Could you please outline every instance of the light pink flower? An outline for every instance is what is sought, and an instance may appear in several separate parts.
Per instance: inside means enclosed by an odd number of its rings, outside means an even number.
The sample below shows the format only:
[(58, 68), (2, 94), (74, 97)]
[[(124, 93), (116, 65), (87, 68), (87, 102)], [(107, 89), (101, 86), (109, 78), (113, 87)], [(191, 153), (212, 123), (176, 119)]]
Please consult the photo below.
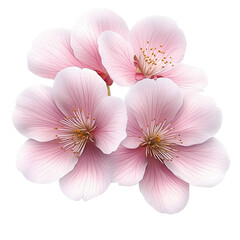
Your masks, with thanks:
[(129, 86), (145, 78), (157, 78), (164, 77), (169, 78), (186, 91), (197, 91), (201, 90), (205, 87), (207, 80), (205, 74), (200, 69), (183, 64), (178, 63), (183, 59), (186, 47), (186, 42), (183, 32), (179, 29), (174, 21), (165, 17), (161, 17), (148, 17), (137, 23), (130, 32), (129, 39), (127, 42), (120, 34), (109, 31), (103, 32), (99, 38), (99, 50), (104, 65), (113, 81), (122, 86)]
[(95, 9), (90, 11), (81, 17), (74, 27), (72, 31), (63, 29), (57, 29), (46, 32), (41, 35), (34, 41), (32, 50), (28, 53), (28, 65), (30, 70), (34, 73), (42, 77), (54, 79), (57, 73), (61, 70), (68, 67), (75, 66), (82, 68), (88, 68), (94, 70), (105, 80), (108, 85), (112, 85), (112, 81), (102, 64), (101, 58), (98, 51), (98, 36), (103, 32), (108, 30), (119, 33), (123, 37), (127, 36), (128, 32), (128, 27), (121, 17), (120, 17), (115, 13), (106, 9)]
[(60, 178), (60, 185), (63, 192), (69, 197), (73, 199), (78, 200), (82, 198), (86, 200), (101, 194), (108, 186), (111, 181), (111, 178), (108, 166), (109, 154), (117, 149), (120, 143), (126, 136), (127, 115), (125, 105), (121, 99), (114, 97), (108, 97), (105, 83), (102, 80), (94, 71), (87, 69), (82, 69), (75, 67), (64, 69), (56, 75), (53, 88), (46, 86), (40, 86), (31, 88), (26, 90), (18, 97), (15, 111), (13, 117), (14, 124), (19, 131), (30, 139), (25, 143), (21, 149), (17, 159), (17, 165), (20, 171), (31, 181), (41, 183), (46, 183), (54, 181)]
[(189, 184), (200, 186), (213, 186), (221, 181), (228, 167), (229, 163), (228, 157), (224, 148), (220, 142), (212, 137), (218, 130), (221, 124), (221, 112), (216, 106), (213, 100), (197, 94), (188, 94), (183, 98), (178, 87), (169, 79), (162, 78), (156, 80), (146, 79), (139, 82), (131, 88), (125, 100), (128, 113), (127, 138), (123, 142), (116, 152), (112, 154), (112, 158), (114, 166), (114, 180), (123, 185), (131, 185), (139, 183), (140, 189), (147, 202), (160, 212), (171, 213), (177, 212), (184, 208), (188, 200), (189, 190)]

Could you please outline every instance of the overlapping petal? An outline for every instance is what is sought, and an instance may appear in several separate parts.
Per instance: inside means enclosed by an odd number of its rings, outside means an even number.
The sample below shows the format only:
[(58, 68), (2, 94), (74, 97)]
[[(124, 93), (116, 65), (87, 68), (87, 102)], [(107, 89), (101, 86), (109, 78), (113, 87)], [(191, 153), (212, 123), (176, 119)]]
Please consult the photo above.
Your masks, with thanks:
[(63, 115), (56, 105), (53, 96), (53, 88), (46, 86), (37, 86), (28, 89), (23, 92), (18, 98), (16, 104), (15, 110), (13, 114), (13, 120), (14, 124), (18, 131), (27, 137), (34, 139), (38, 141), (49, 141), (55, 138), (55, 128), (59, 126), (59, 120), (63, 118)]
[(130, 32), (130, 38), (133, 48), (134, 46), (134, 51), (137, 55), (141, 54), (141, 48), (143, 49), (149, 46), (151, 48), (156, 48), (158, 49), (160, 45), (162, 45), (161, 49), (165, 54), (166, 57), (171, 57), (174, 62), (179, 62), (183, 59), (186, 47), (186, 41), (183, 33), (181, 29), (177, 25), (175, 21), (166, 17), (160, 16), (154, 16), (152, 17), (147, 17), (143, 19), (136, 24), (135, 25)]
[(120, 146), (117, 151), (112, 154), (111, 153), (111, 158), (113, 169), (113, 181), (117, 181), (120, 185), (133, 185), (138, 183), (142, 180), (147, 164), (147, 160), (145, 156), (145, 149), (143, 148), (129, 149), (122, 146)]
[(36, 74), (42, 77), (54, 79), (57, 73), (61, 70), (68, 67), (75, 66), (80, 68), (83, 66), (75, 57), (72, 49), (70, 43), (70, 35), (71, 35), (69, 30), (59, 29), (48, 31), (42, 34), (34, 41), (32, 49), (28, 55), (28, 66), (31, 71)]
[(222, 119), (221, 111), (216, 105), (215, 101), (213, 99), (203, 96), (199, 94), (189, 94), (184, 97), (184, 101), (183, 105), (173, 121), (173, 127), (175, 127), (174, 133), (181, 135), (182, 143), (183, 146), (187, 146), (201, 143), (207, 140), (211, 137), (214, 136), (219, 129), (221, 125)]
[(99, 103), (95, 111), (96, 121), (96, 128), (93, 132), (96, 146), (102, 150), (105, 154), (109, 154), (117, 149), (121, 142), (126, 136), (126, 132), (127, 116), (126, 108), (123, 101), (119, 98), (115, 97), (107, 97), (102, 100)]
[(57, 75), (53, 85), (54, 97), (57, 105), (66, 116), (71, 116), (73, 112), (71, 111), (75, 108), (82, 108), (86, 115), (89, 112), (94, 115), (94, 111), (99, 102), (105, 97), (107, 96), (107, 90), (105, 82), (99, 77), (97, 73), (91, 70), (87, 69), (80, 69), (75, 67), (71, 67), (63, 70)]
[(142, 193), (146, 201), (154, 208), (158, 211), (165, 213), (174, 213), (178, 212), (184, 208), (187, 203), (189, 194), (189, 185), (185, 182), (178, 178), (163, 164), (159, 161), (155, 159), (148, 158), (149, 163), (148, 164), (143, 178), (139, 186)]
[(92, 143), (88, 143), (83, 153), (79, 159), (78, 162), (72, 171), (62, 178), (60, 180), (60, 186), (64, 194), (68, 197), (74, 200), (81, 200), (79, 199), (88, 200), (97, 196), (102, 193), (106, 190), (111, 181), (111, 176), (109, 170), (109, 155), (104, 154), (96, 147)]
[(129, 42), (126, 41), (122, 36), (118, 34), (113, 32), (108, 31), (101, 34), (98, 41), (99, 45), (99, 51), (102, 58), (103, 65), (107, 69), (108, 73), (114, 82), (121, 86), (128, 86), (133, 85), (137, 81), (135, 77), (136, 73), (136, 68), (134, 65), (134, 52), (132, 47)]
[(116, 32), (125, 37), (128, 33), (128, 28), (126, 24), (120, 16), (113, 12), (107, 9), (95, 9), (90, 11), (80, 18), (76, 24), (72, 32), (72, 38), (71, 45), (73, 48), (75, 55), (78, 59), (85, 67), (105, 73), (106, 71), (102, 64), (101, 58), (98, 51), (98, 38), (101, 33), (105, 31), (111, 31)]
[(142, 141), (142, 140), (138, 137), (142, 135), (142, 131), (141, 128), (138, 123), (136, 118), (133, 113), (130, 109), (128, 109), (127, 114), (128, 118), (127, 127), (126, 132), (127, 130), (127, 137), (123, 140), (121, 144), (126, 147), (132, 149), (136, 148), (140, 145)]
[(207, 78), (205, 72), (200, 69), (195, 67), (179, 63), (181, 64), (176, 64), (171, 70), (162, 73), (162, 76), (170, 79), (176, 83), (182, 90), (185, 93), (203, 91), (207, 84)]
[(149, 79), (145, 79), (140, 81), (131, 88), (128, 93), (125, 99), (126, 105), (129, 109), (133, 113), (141, 128), (146, 128), (151, 122), (151, 120), (155, 119), (157, 123), (163, 122), (166, 118), (166, 121), (170, 123), (175, 116), (182, 105), (182, 96), (180, 90), (171, 80), (162, 78), (157, 80)]
[(221, 143), (215, 138), (212, 138), (207, 141), (203, 143), (187, 147), (178, 147), (178, 158), (175, 158), (172, 162), (165, 161), (166, 166), (177, 176), (178, 176), (185, 181), (191, 184), (199, 186), (213, 186), (219, 183), (223, 178), (225, 173), (229, 166), (229, 160), (225, 149)]
[(28, 180), (38, 183), (48, 183), (59, 179), (72, 170), (77, 162), (76, 156), (70, 151), (65, 151), (61, 149), (59, 145), (57, 140), (46, 142), (38, 142), (34, 140), (28, 140), (21, 148), (17, 157), (17, 166), (18, 168)]

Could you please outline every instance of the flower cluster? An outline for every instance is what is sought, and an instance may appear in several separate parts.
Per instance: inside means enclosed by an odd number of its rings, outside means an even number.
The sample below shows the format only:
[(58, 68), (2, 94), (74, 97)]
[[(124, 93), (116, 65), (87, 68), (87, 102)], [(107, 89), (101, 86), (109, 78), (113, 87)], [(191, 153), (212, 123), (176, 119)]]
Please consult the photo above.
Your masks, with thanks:
[[(28, 88), (18, 97), (13, 116), (15, 126), (19, 132), (29, 138), (21, 148), (17, 157), (17, 167), (28, 180), (39, 183), (47, 183), (58, 180), (64, 194), (74, 200), (87, 200), (97, 196), (105, 191), (111, 182), (117, 182), (122, 185), (131, 185), (138, 184), (141, 192), (148, 203), (158, 211), (166, 213), (174, 213), (183, 209), (188, 201), (190, 184), (197, 186), (213, 186), (221, 181), (229, 165), (227, 153), (221, 143), (214, 137), (221, 124), (221, 113), (214, 100), (200, 93), (206, 85), (207, 79), (203, 71), (195, 67), (181, 63), (186, 49), (186, 41), (182, 31), (172, 19), (158, 16), (143, 18), (130, 31), (123, 19), (113, 12), (105, 9), (95, 9), (82, 16), (71, 31), (62, 29), (52, 30), (44, 33), (36, 39), (28, 56), (28, 64), (30, 71), (42, 77), (54, 79), (52, 88), (44, 85)], [(110, 86), (114, 83), (130, 87), (124, 102), (119, 98), (110, 95)]]

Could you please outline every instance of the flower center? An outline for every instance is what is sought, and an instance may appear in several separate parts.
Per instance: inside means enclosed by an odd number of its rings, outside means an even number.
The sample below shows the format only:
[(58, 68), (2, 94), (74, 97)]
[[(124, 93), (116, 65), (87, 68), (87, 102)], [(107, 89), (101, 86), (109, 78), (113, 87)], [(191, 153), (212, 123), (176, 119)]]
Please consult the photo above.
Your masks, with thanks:
[(172, 57), (170, 57), (166, 56), (166, 52), (163, 49), (163, 45), (155, 46), (151, 46), (149, 41), (148, 40), (145, 46), (140, 48), (139, 54), (138, 56), (134, 55), (134, 62), (136, 67), (136, 72), (138, 73), (142, 73), (145, 77), (150, 78), (157, 78), (164, 71), (170, 70), (174, 66)]
[(149, 155), (159, 160), (160, 160), (163, 164), (165, 160), (170, 161), (171, 161), (175, 158), (178, 158), (177, 153), (180, 150), (176, 149), (177, 143), (183, 144), (182, 140), (180, 138), (180, 134), (175, 135), (172, 131), (175, 127), (171, 127), (172, 123), (167, 124), (166, 125), (167, 121), (166, 119), (158, 124), (156, 124), (156, 120), (154, 118), (151, 122), (150, 126), (148, 125), (147, 124), (146, 130), (142, 129), (143, 135), (138, 137), (143, 139), (142, 140), (141, 146), (146, 148), (146, 157)]
[(65, 150), (71, 150), (74, 155), (75, 153), (77, 158), (81, 155), (86, 145), (89, 140), (93, 142), (94, 142), (94, 139), (92, 131), (97, 127), (95, 123), (95, 118), (91, 116), (91, 113), (85, 114), (82, 109), (77, 108), (72, 110), (73, 111), (73, 115), (69, 117), (64, 117), (63, 119), (59, 120), (60, 125), (61, 123), (61, 128), (58, 127), (54, 128), (57, 132), (56, 137), (59, 141), (58, 144), (61, 144), (61, 149)]

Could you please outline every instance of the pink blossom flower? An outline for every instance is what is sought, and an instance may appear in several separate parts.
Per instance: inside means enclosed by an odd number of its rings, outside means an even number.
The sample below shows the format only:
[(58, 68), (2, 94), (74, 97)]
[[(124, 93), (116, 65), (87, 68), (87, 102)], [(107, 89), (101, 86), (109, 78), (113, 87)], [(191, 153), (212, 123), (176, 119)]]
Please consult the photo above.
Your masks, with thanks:
[(123, 101), (119, 98), (107, 96), (107, 89), (105, 84), (95, 71), (87, 69), (81, 69), (76, 67), (72, 67), (61, 71), (57, 75), (55, 79), (53, 88), (46, 86), (40, 86), (31, 88), (26, 90), (18, 97), (15, 111), (13, 117), (14, 124), (19, 131), (30, 139), (24, 144), (19, 153), (17, 160), (17, 165), (20, 171), (31, 181), (39, 183), (47, 183), (60, 179), (60, 186), (65, 195), (75, 200), (83, 199), (86, 200), (101, 194), (108, 186), (111, 181), (111, 177), (108, 166), (109, 154), (117, 149), (120, 143), (126, 136), (127, 113)]
[(87, 13), (81, 17), (74, 27), (72, 31), (63, 29), (57, 29), (45, 32), (34, 41), (32, 50), (28, 53), (28, 65), (30, 70), (34, 73), (42, 77), (47, 78), (54, 79), (57, 73), (61, 70), (68, 67), (75, 66), (82, 68), (88, 68), (94, 70), (105, 80), (108, 85), (112, 85), (112, 81), (102, 64), (101, 58), (98, 51), (98, 36), (103, 32), (109, 30), (119, 33), (123, 37), (127, 36), (128, 32), (128, 28), (125, 22), (115, 13), (106, 9), (96, 9)]
[(184, 90), (191, 91), (201, 90), (205, 87), (207, 80), (205, 74), (200, 69), (179, 63), (183, 59), (186, 47), (186, 41), (183, 33), (181, 29), (179, 29), (174, 21), (165, 17), (147, 17), (135, 25), (130, 32), (128, 41), (123, 38), (120, 34), (109, 31), (103, 32), (99, 38), (99, 50), (104, 65), (113, 81), (122, 86), (129, 86), (135, 84), (136, 82), (145, 78), (157, 78), (164, 77), (169, 78)]
[(177, 212), (184, 208), (188, 200), (189, 190), (189, 184), (200, 186), (213, 186), (221, 181), (229, 165), (228, 157), (224, 148), (220, 142), (212, 136), (218, 131), (221, 124), (221, 112), (216, 106), (213, 100), (197, 94), (188, 94), (183, 98), (179, 88), (169, 79), (162, 78), (156, 80), (146, 79), (139, 82), (131, 88), (125, 100), (128, 114), (127, 137), (119, 148), (112, 156), (112, 161), (114, 165), (114, 180), (123, 185), (131, 185), (139, 183), (140, 190), (147, 202), (160, 212), (171, 213)]

